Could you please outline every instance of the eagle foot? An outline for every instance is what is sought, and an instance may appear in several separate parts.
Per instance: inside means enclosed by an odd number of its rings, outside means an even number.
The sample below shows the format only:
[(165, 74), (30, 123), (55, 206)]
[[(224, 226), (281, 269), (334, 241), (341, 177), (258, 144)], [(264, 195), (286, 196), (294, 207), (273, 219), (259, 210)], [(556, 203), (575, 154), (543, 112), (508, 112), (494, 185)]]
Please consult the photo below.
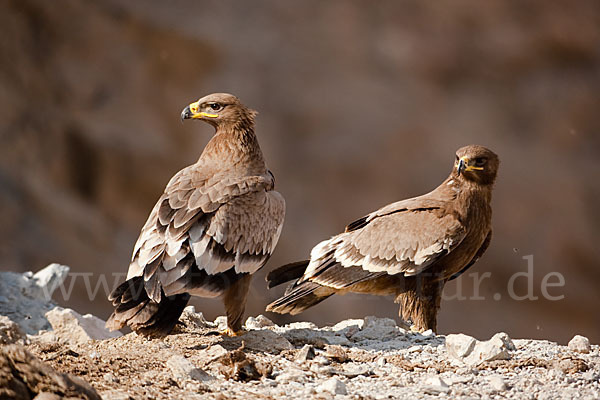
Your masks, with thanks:
[(220, 332), (221, 335), (231, 337), (236, 337), (241, 336), (247, 332), (246, 330), (242, 329), (235, 331), (228, 327), (227, 328), (221, 331)]

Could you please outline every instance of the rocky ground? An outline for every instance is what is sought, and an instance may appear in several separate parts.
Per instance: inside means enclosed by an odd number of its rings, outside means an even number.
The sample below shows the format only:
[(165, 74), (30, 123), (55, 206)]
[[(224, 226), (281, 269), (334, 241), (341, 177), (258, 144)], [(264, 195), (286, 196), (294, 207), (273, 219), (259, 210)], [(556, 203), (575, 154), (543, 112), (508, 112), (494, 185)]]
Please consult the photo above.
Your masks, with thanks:
[[(306, 322), (278, 326), (262, 315), (248, 318), (245, 325), (247, 332), (240, 337), (224, 337), (219, 332), (226, 327), (224, 316), (208, 322), (191, 307), (187, 308), (173, 334), (163, 338), (150, 338), (131, 333), (124, 335), (105, 332), (100, 320), (90, 315), (82, 316), (73, 310), (50, 306), (47, 296), (55, 279), (38, 279), (61, 273), (64, 267), (53, 265), (37, 274), (2, 276), (6, 288), (10, 279), (20, 280), (19, 291), (31, 301), (46, 301), (49, 309), (45, 316), (49, 329), (27, 334), (19, 324), (5, 316), (0, 316), (0, 399), (38, 399), (76, 398), (113, 400), (122, 399), (173, 399), (208, 398), (222, 399), (277, 398), (338, 398), (361, 399), (412, 398), (524, 398), (540, 399), (600, 397), (600, 349), (581, 336), (575, 336), (567, 346), (540, 340), (512, 340), (503, 332), (481, 342), (465, 334), (440, 336), (431, 332), (415, 333), (401, 328), (391, 319), (371, 317), (342, 321), (334, 326), (322, 327)], [(0, 313), (14, 317), (15, 312), (9, 312), (10, 303), (0, 303)], [(15, 300), (16, 292), (5, 291), (5, 298)], [(30, 321), (26, 327), (43, 326), (43, 322)], [(46, 290), (31, 290), (33, 285)]]

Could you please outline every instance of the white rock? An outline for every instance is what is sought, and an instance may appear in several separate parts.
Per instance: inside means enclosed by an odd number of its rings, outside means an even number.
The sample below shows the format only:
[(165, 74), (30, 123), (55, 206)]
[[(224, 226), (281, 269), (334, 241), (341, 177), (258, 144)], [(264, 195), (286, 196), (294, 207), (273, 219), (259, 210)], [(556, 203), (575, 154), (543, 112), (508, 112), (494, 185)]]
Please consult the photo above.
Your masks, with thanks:
[(83, 316), (70, 309), (64, 309), (60, 307), (55, 307), (54, 309), (46, 313), (46, 317), (50, 323), (56, 335), (65, 340), (77, 343), (84, 343), (90, 340), (101, 340), (123, 336), (119, 331), (112, 332), (108, 331), (105, 327), (106, 322), (90, 314), (87, 314)]
[(402, 335), (397, 326), (394, 320), (387, 318), (380, 318), (372, 316), (366, 316), (364, 320), (362, 329), (351, 336), (350, 339), (355, 342), (367, 340), (385, 340)]
[(313, 361), (318, 364), (325, 366), (325, 365), (329, 365), (331, 362), (328, 358), (322, 355), (319, 355), (315, 357)]
[(506, 333), (498, 333), (487, 341), (479, 341), (467, 335), (462, 334), (450, 335), (446, 336), (446, 349), (449, 356), (466, 364), (474, 366), (487, 361), (498, 360), (503, 360), (510, 359), (510, 355), (509, 350), (516, 348)]
[(362, 329), (362, 328), (364, 324), (364, 320), (362, 319), (347, 319), (349, 320), (344, 320), (339, 322), (331, 327), (331, 330), (336, 331), (340, 331), (353, 327), (358, 327), (358, 329)]
[(62, 284), (68, 273), (69, 267), (57, 264), (51, 264), (35, 274), (31, 272), (21, 273), (0, 271), (0, 315), (10, 315), (12, 320), (18, 324), (24, 332), (30, 335), (36, 335), (39, 331), (50, 329), (50, 325), (44, 315), (48, 311), (57, 306), (50, 299), (54, 291)]
[(166, 363), (172, 374), (174, 380), (180, 383), (189, 380), (193, 380), (202, 382), (206, 382), (215, 378), (213, 377), (201, 369), (197, 368), (186, 358), (180, 355), (174, 355), (168, 359)]
[(21, 330), (20, 326), (7, 317), (0, 315), (0, 345), (5, 345), (14, 343), (20, 340), (24, 340), (26, 337), (25, 333)]
[(509, 388), (508, 387), (503, 378), (499, 376), (491, 376), (487, 378), (488, 382), (492, 388), (496, 391), (504, 391)]
[(510, 355), (507, 349), (502, 342), (489, 340), (482, 342), (477, 342), (473, 350), (464, 360), (467, 365), (478, 365), (484, 362), (496, 360), (505, 360), (510, 359)]
[(223, 356), (229, 352), (222, 346), (217, 344), (211, 346), (206, 349), (202, 350), (197, 355), (202, 358), (207, 364)]
[(190, 325), (197, 328), (205, 328), (211, 325), (211, 323), (207, 321), (204, 317), (202, 312), (196, 312), (194, 306), (187, 306), (184, 310), (180, 318), (183, 323), (188, 326)]
[(489, 340), (500, 345), (500, 341), (504, 347), (508, 350), (511, 351), (515, 351), (516, 347), (511, 339), (506, 332), (498, 332)]
[(591, 346), (588, 338), (580, 335), (576, 335), (569, 341), (568, 346), (568, 348), (573, 351), (581, 353), (589, 353), (591, 350)]
[(43, 300), (50, 301), (53, 293), (64, 281), (66, 278), (70, 269), (68, 266), (53, 263), (44, 268), (33, 275), (31, 280), (32, 280), (34, 284), (28, 287), (26, 291), (29, 295)]
[(315, 324), (311, 322), (294, 322), (284, 326), (289, 330), (300, 330), (304, 329), (313, 330), (317, 330), (318, 326)]
[(107, 390), (105, 391), (99, 392), (99, 394), (103, 400), (129, 400), (133, 398), (130, 395), (123, 391), (117, 390)]
[(438, 376), (432, 376), (425, 379), (425, 384), (424, 391), (429, 394), (446, 393), (450, 393), (450, 388), (448, 384)]
[(368, 316), (363, 319), (364, 322), (363, 329), (371, 328), (373, 327), (377, 328), (386, 327), (396, 327), (396, 323), (393, 319), (387, 318), (381, 318), (373, 316)]
[(244, 334), (243, 339), (245, 344), (245, 348), (261, 352), (275, 353), (277, 354), (285, 350), (290, 350), (294, 348), (292, 344), (284, 337), (270, 330), (251, 330)]
[(289, 368), (283, 372), (276, 376), (275, 380), (279, 383), (299, 382), (304, 381), (306, 377), (306, 373), (299, 369), (294, 368), (294, 369)]
[(307, 344), (300, 349), (295, 358), (295, 362), (296, 361), (301, 363), (314, 358), (316, 354), (315, 351), (314, 346)]
[(457, 359), (461, 359), (461, 360), (472, 352), (477, 340), (470, 336), (461, 333), (459, 334), (450, 334), (446, 336), (446, 341), (445, 343), (446, 349), (449, 355)]
[(275, 326), (277, 324), (275, 324), (268, 318), (261, 314), (256, 317), (249, 317), (246, 321), (245, 325), (247, 329), (261, 329), (267, 327)]
[(329, 378), (318, 387), (318, 392), (328, 392), (334, 394), (347, 395), (347, 389), (345, 384), (336, 378)]
[(217, 328), (218, 329), (222, 331), (226, 329), (227, 327), (227, 317), (225, 316), (219, 316), (214, 320), (214, 324)]

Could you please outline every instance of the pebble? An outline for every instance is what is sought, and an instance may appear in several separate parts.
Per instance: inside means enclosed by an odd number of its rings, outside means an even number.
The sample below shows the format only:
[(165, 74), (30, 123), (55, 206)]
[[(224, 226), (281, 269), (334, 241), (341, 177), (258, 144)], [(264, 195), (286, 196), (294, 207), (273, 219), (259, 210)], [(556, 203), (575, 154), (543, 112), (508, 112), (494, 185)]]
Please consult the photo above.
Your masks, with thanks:
[(247, 329), (262, 329), (262, 328), (275, 326), (275, 324), (268, 318), (261, 314), (256, 317), (249, 317), (246, 321), (245, 325)]
[(433, 376), (425, 379), (425, 387), (423, 388), (425, 392), (430, 394), (445, 393), (449, 393), (450, 389), (449, 385), (442, 379), (438, 376)]
[(314, 346), (310, 345), (311, 344), (306, 344), (300, 349), (295, 358), (295, 361), (302, 363), (308, 360), (314, 359), (315, 355), (316, 355), (315, 351)]
[(496, 391), (505, 391), (508, 387), (503, 378), (499, 376), (492, 376), (487, 378), (488, 382), (492, 388)]
[(472, 352), (477, 340), (470, 336), (463, 334), (451, 334), (446, 336), (446, 349), (449, 355), (455, 358), (460, 360), (467, 356)]
[(211, 375), (200, 369), (195, 367), (188, 359), (180, 355), (174, 355), (167, 360), (167, 366), (170, 370), (175, 381), (180, 382), (187, 380), (194, 380), (204, 382), (214, 379)]
[(591, 346), (588, 338), (580, 335), (576, 335), (569, 341), (568, 346), (568, 348), (573, 351), (576, 352), (588, 354), (591, 350)]
[(318, 392), (328, 392), (333, 394), (346, 395), (347, 393), (347, 389), (345, 384), (336, 378), (329, 378), (318, 387)]

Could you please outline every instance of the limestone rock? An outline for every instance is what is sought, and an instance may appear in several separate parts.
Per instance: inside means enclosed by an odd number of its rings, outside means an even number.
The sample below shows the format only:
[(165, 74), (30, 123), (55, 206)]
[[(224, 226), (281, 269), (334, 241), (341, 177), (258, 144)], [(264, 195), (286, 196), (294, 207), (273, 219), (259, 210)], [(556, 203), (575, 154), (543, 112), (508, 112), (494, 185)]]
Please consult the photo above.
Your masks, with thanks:
[(220, 331), (224, 331), (227, 327), (227, 317), (225, 316), (217, 316), (213, 323), (216, 328)]
[(349, 359), (345, 349), (341, 346), (337, 345), (325, 345), (325, 351), (324, 356), (333, 361), (341, 363), (345, 362)]
[(105, 328), (105, 321), (89, 314), (83, 316), (70, 309), (65, 309), (57, 307), (47, 313), (46, 316), (57, 336), (66, 341), (77, 343), (84, 343), (90, 340), (100, 340), (123, 336), (119, 331), (111, 332)]
[(269, 330), (251, 330), (244, 334), (242, 338), (245, 344), (245, 348), (260, 352), (265, 352), (275, 354), (277, 354), (284, 350), (289, 350), (293, 349), (292, 344), (284, 337), (276, 333)]
[(470, 336), (460, 333), (462, 334), (450, 334), (446, 336), (446, 349), (449, 355), (457, 359), (462, 359), (471, 353), (477, 341), (476, 339)]
[(293, 368), (289, 368), (284, 371), (275, 377), (275, 379), (278, 383), (301, 382), (306, 379), (307, 373), (301, 369)]
[(199, 352), (198, 355), (206, 364), (210, 363), (219, 358), (227, 354), (228, 352), (224, 347), (218, 344), (215, 344)]
[(423, 388), (425, 393), (431, 394), (448, 393), (450, 392), (450, 388), (448, 384), (438, 376), (434, 376), (426, 379), (425, 381), (425, 385)]
[(100, 394), (103, 400), (131, 400), (132, 398), (130, 395), (123, 391), (117, 390), (108, 390), (100, 392)]
[(26, 338), (25, 333), (21, 329), (18, 324), (9, 319), (8, 317), (0, 315), (0, 345), (12, 344), (18, 341)]
[(189, 327), (194, 328), (204, 328), (210, 325), (211, 323), (207, 321), (204, 317), (202, 312), (196, 312), (194, 306), (187, 306), (184, 310), (180, 318), (180, 321)]
[(497, 333), (489, 341), (479, 341), (467, 335), (462, 334), (450, 335), (446, 336), (446, 349), (449, 356), (468, 365), (474, 366), (489, 361), (510, 359), (510, 355), (509, 351), (516, 349), (513, 343), (506, 333)]
[(513, 342), (510, 338), (507, 333), (503, 332), (499, 332), (494, 335), (490, 340), (499, 345), (503, 345), (507, 350), (511, 351), (515, 351), (516, 347)]
[(60, 396), (54, 393), (44, 392), (42, 392), (38, 394), (33, 400), (63, 400), (63, 397)]
[(51, 300), (52, 294), (63, 282), (69, 271), (69, 267), (57, 264), (51, 264), (36, 273), (28, 272), (22, 274), (11, 272), (0, 272), (0, 315), (10, 315), (11, 320), (17, 323), (25, 333), (33, 335), (42, 330), (47, 330), (51, 327), (44, 314), (56, 306)]
[(260, 329), (267, 327), (271, 327), (277, 325), (274, 323), (268, 318), (261, 314), (256, 317), (249, 317), (246, 321), (245, 325), (247, 329), (251, 329), (255, 330)]
[(387, 318), (380, 318), (372, 316), (368, 316), (364, 318), (362, 329), (357, 332), (350, 337), (351, 341), (357, 342), (365, 340), (386, 340), (402, 335), (394, 320)]
[(318, 388), (318, 392), (328, 392), (333, 394), (346, 395), (347, 393), (347, 389), (345, 384), (336, 378), (330, 378), (322, 383)]
[(569, 341), (568, 346), (568, 348), (573, 351), (581, 353), (589, 353), (591, 350), (591, 346), (588, 338), (580, 335), (576, 335)]
[(499, 376), (490, 376), (492, 377), (488, 377), (488, 382), (492, 388), (496, 391), (504, 391), (508, 389), (508, 387), (503, 378)]
[(314, 347), (312, 345), (306, 344), (299, 350), (296, 356), (295, 360), (298, 362), (305, 362), (305, 361), (313, 359), (316, 355)]
[(186, 358), (180, 355), (174, 355), (167, 360), (167, 366), (171, 372), (174, 380), (180, 384), (188, 380), (193, 380), (202, 382), (206, 382), (215, 379), (211, 375), (196, 367)]
[(53, 263), (42, 269), (36, 273), (31, 277), (31, 283), (24, 292), (31, 297), (47, 301), (51, 301), (52, 293), (62, 284), (66, 278), (70, 269), (69, 267), (55, 263)]

